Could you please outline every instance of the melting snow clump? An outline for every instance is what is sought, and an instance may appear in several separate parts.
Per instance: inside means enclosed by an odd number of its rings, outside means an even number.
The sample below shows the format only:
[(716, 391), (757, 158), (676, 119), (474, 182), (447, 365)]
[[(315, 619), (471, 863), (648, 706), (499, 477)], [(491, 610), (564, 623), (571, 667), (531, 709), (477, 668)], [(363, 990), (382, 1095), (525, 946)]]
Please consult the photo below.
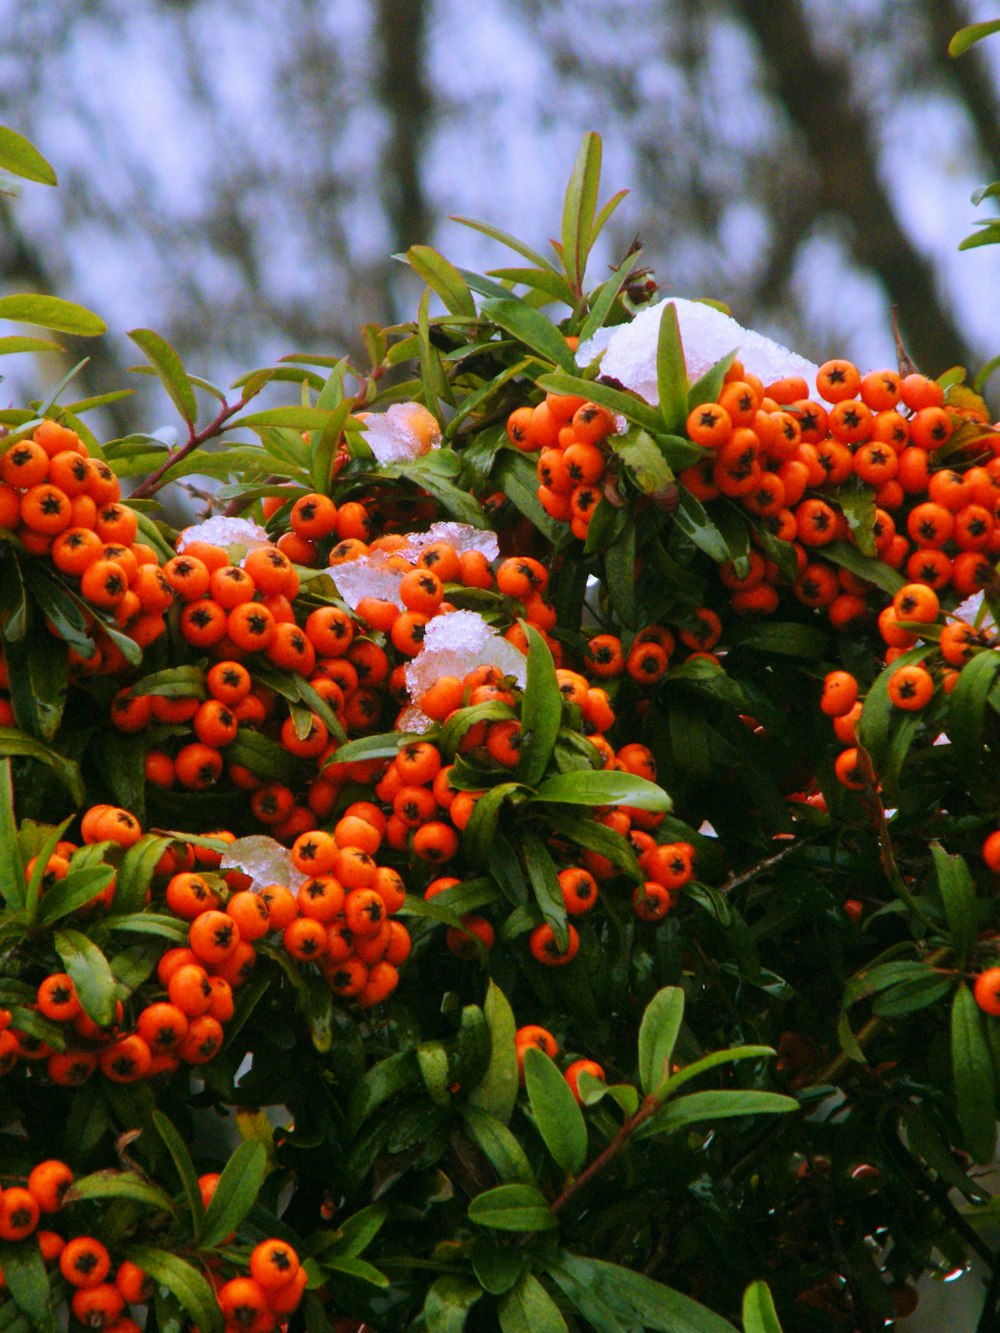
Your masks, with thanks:
[(672, 298), (640, 312), (630, 323), (600, 331), (578, 349), (577, 362), (584, 367), (605, 347), (600, 374), (616, 379), (652, 404), (658, 403), (656, 352), (661, 317), (669, 303), (676, 307), (689, 381), (694, 382), (724, 356), (735, 350), (746, 370), (760, 378), (765, 385), (789, 375), (802, 375), (811, 393), (815, 392), (816, 365), (757, 332), (746, 329), (733, 319), (712, 306), (680, 298)]
[(364, 439), (380, 464), (412, 461), (440, 445), (440, 427), (435, 417), (423, 405), (413, 402), (390, 405), (385, 412), (357, 414), (357, 418), (365, 423)]
[(282, 884), (294, 890), (308, 877), (302, 875), (292, 863), (290, 849), (266, 835), (251, 835), (235, 840), (222, 855), (221, 869), (239, 869), (252, 878), (252, 890), (259, 891), (273, 884)]
[(422, 695), (440, 676), (451, 675), (461, 678), (478, 665), (493, 664), (523, 687), (526, 679), (526, 657), (493, 628), (476, 611), (458, 610), (431, 619), (426, 626), (423, 647), (406, 667), (406, 684), (411, 700), (418, 702)]
[(244, 553), (269, 544), (271, 539), (263, 528), (250, 520), (217, 515), (211, 517), (199, 524), (188, 527), (179, 534), (176, 544), (177, 551), (182, 552), (192, 541), (204, 541), (227, 549), (235, 547), (243, 548)]

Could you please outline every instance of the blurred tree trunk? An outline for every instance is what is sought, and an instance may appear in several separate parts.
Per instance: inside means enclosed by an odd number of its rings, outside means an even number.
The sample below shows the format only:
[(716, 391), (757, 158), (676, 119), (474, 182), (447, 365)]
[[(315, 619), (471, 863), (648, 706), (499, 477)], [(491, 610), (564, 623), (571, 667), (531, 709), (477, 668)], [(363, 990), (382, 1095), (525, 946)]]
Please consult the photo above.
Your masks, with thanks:
[(851, 70), (847, 59), (821, 56), (814, 48), (801, 5), (794, 0), (735, 0), (736, 10), (759, 44), (761, 59), (774, 80), (775, 90), (804, 140), (818, 179), (818, 213), (840, 214), (848, 223), (846, 240), (856, 261), (880, 279), (891, 302), (897, 306), (904, 340), (917, 365), (932, 376), (955, 364), (968, 365), (972, 359), (969, 347), (936, 290), (932, 268), (903, 229), (879, 174), (875, 147), (867, 118), (851, 98)]
[[(380, 161), (380, 190), (389, 227), (391, 249), (395, 252), (405, 251), (411, 244), (428, 241), (432, 226), (422, 182), (421, 161), (424, 144), (429, 133), (433, 99), (425, 81), (425, 38), (430, 6), (427, 0), (378, 0), (378, 14), (373, 27), (381, 44), (376, 96), (390, 121)], [(389, 291), (398, 289), (390, 269)]]

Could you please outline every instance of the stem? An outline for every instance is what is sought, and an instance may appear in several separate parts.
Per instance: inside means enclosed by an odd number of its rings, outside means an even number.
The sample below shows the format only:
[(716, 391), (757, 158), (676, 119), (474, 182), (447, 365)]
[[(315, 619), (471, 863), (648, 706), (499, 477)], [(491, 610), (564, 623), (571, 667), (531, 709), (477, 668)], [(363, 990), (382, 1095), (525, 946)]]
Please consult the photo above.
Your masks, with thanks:
[(862, 745), (857, 744), (858, 766), (865, 784), (865, 789), (861, 794), (868, 808), (871, 825), (879, 844), (880, 864), (892, 889), (913, 915), (932, 931), (939, 932), (939, 926), (917, 903), (903, 879), (896, 862), (884, 806), (877, 789), (877, 781), (870, 755)]
[(215, 436), (221, 434), (230, 418), (247, 405), (242, 397), (237, 403), (224, 405), (212, 422), (201, 431), (196, 433), (192, 427), (187, 442), (169, 454), (164, 464), (144, 480), (131, 494), (132, 499), (148, 498), (157, 492), (166, 473), (199, 446)]
[(627, 1144), (629, 1139), (638, 1127), (659, 1110), (663, 1100), (649, 1095), (642, 1103), (634, 1115), (626, 1118), (617, 1134), (599, 1155), (595, 1158), (575, 1177), (567, 1182), (559, 1194), (550, 1205), (550, 1211), (555, 1215), (587, 1184), (607, 1166)]

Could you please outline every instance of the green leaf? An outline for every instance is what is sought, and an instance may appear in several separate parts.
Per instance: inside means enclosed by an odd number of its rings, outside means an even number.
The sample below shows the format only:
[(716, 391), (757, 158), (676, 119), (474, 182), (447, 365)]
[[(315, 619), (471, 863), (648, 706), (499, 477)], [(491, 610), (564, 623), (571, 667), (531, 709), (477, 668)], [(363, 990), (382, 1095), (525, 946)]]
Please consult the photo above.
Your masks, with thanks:
[(687, 402), (688, 414), (696, 408), (706, 403), (715, 403), (722, 388), (727, 373), (736, 357), (738, 348), (734, 350), (712, 365), (690, 388)]
[(518, 1097), (519, 1079), (515, 1043), (516, 1023), (512, 1009), (500, 987), (490, 978), (483, 1008), (491, 1039), (491, 1050), (489, 1063), (482, 1079), (469, 1096), (469, 1106), (481, 1109), (503, 1125), (509, 1124)]
[(152, 1123), (167, 1149), (175, 1166), (186, 1200), (191, 1219), (192, 1230), (196, 1236), (200, 1236), (204, 1215), (204, 1209), (195, 1166), (183, 1137), (162, 1111), (156, 1109), (152, 1115)]
[(323, 1267), (328, 1274), (338, 1273), (383, 1289), (390, 1285), (389, 1280), (384, 1273), (368, 1262), (349, 1255), (335, 1255), (329, 1259), (323, 1261)]
[(43, 614), (57, 632), (62, 641), (85, 658), (94, 657), (95, 645), (87, 629), (83, 613), (78, 604), (66, 592), (62, 584), (48, 576), (39, 563), (32, 562), (23, 569), (25, 583)]
[(171, 344), (151, 329), (139, 328), (130, 331), (128, 335), (146, 356), (168, 395), (189, 427), (193, 428), (197, 414), (197, 406), (193, 389), (180, 357)]
[(625, 627), (634, 628), (637, 622), (636, 563), (636, 525), (634, 515), (630, 513), (611, 544), (604, 552), (604, 573), (608, 598), (614, 613)]
[(590, 295), (590, 311), (580, 328), (578, 334), (581, 343), (586, 342), (603, 325), (611, 310), (629, 275), (637, 265), (641, 251), (630, 251), (619, 266), (607, 280)]
[(426, 1089), (432, 1101), (439, 1106), (450, 1106), (451, 1097), (449, 1089), (450, 1079), (448, 1055), (441, 1042), (425, 1042), (416, 1048), (415, 1053), (418, 1067)]
[(657, 383), (660, 410), (667, 433), (683, 434), (688, 413), (688, 398), (689, 386), (676, 306), (670, 301), (662, 310), (659, 326), (656, 361)]
[(21, 353), (34, 353), (46, 351), (64, 351), (65, 349), (59, 344), (49, 340), (17, 335), (0, 336), (0, 355), (5, 355)]
[(448, 515), (458, 521), (482, 529), (488, 527), (488, 521), (478, 501), (435, 469), (442, 457), (444, 451), (438, 450), (412, 463), (395, 464), (395, 468), (399, 475), (407, 478), (432, 495)]
[(228, 424), (228, 428), (244, 427), (258, 430), (265, 427), (278, 428), (285, 428), (297, 431), (323, 430), (331, 416), (330, 410), (313, 407), (297, 406), (278, 406), (258, 413), (232, 419)]
[(235, 1150), (224, 1168), (213, 1196), (205, 1212), (204, 1225), (201, 1241), (206, 1248), (216, 1245), (237, 1228), (255, 1203), (266, 1174), (266, 1153), (262, 1144), (255, 1140), (247, 1140)]
[(679, 1087), (706, 1072), (721, 1065), (751, 1059), (757, 1060), (773, 1056), (776, 1052), (773, 1047), (762, 1045), (743, 1045), (713, 1052), (685, 1066), (669, 1078), (666, 1084), (661, 1084), (659, 1095), (665, 1098), (673, 1095)]
[(106, 323), (96, 315), (83, 307), (60, 298), (32, 293), (12, 295), (0, 298), (0, 317), (79, 336), (99, 336), (106, 332)]
[(544, 780), (530, 798), (528, 803), (549, 802), (587, 806), (625, 805), (656, 812), (668, 812), (672, 807), (670, 796), (654, 782), (626, 772), (610, 770), (577, 770), (552, 775)]
[(0, 169), (27, 180), (52, 186), (57, 186), (56, 173), (50, 164), (27, 138), (6, 126), (0, 126)]
[(503, 1183), (518, 1183), (532, 1185), (536, 1183), (534, 1173), (519, 1141), (506, 1125), (487, 1112), (470, 1103), (462, 1110), (463, 1120), (466, 1131), (489, 1161)]
[(575, 366), (573, 355), (563, 335), (547, 317), (524, 302), (515, 299), (486, 301), (482, 308), (482, 315), (516, 338), (545, 361), (571, 373)]
[(637, 1138), (660, 1133), (672, 1133), (708, 1120), (769, 1114), (785, 1114), (799, 1110), (799, 1103), (793, 1098), (783, 1094), (753, 1090), (716, 1090), (684, 1095), (669, 1102), (635, 1131)]
[(277, 781), (296, 788), (299, 784), (303, 764), (277, 742), (246, 726), (241, 726), (236, 737), (226, 749), (227, 761), (244, 765), (265, 781)]
[(526, 680), (521, 709), (521, 748), (515, 774), (518, 780), (530, 786), (537, 785), (548, 765), (558, 733), (562, 712), (562, 701), (551, 651), (539, 632), (532, 625), (524, 625), (529, 647), (527, 657)]
[(875, 585), (891, 596), (905, 584), (906, 580), (904, 576), (881, 560), (872, 555), (866, 555), (855, 546), (845, 542), (837, 541), (828, 544), (822, 548), (824, 557), (855, 574), (860, 578)]
[(685, 1001), (683, 991), (678, 987), (670, 986), (659, 990), (646, 1007), (640, 1025), (638, 1039), (640, 1084), (646, 1095), (661, 1096), (660, 1090), (670, 1078), (670, 1063), (683, 1018)]
[(114, 1019), (116, 1010), (116, 984), (107, 959), (98, 946), (77, 930), (61, 930), (54, 933), (54, 947), (62, 960), (65, 970), (71, 978), (84, 1009), (97, 1026), (108, 1027)]
[(586, 1124), (581, 1110), (566, 1080), (551, 1059), (537, 1047), (531, 1045), (524, 1053), (525, 1080), (531, 1112), (536, 1126), (551, 1156), (566, 1175), (576, 1176), (585, 1164), (588, 1140)]
[(410, 1049), (390, 1055), (367, 1071), (356, 1086), (351, 1099), (347, 1123), (356, 1131), (373, 1110), (421, 1077), (414, 1050)]
[(956, 990), (951, 1013), (952, 1070), (959, 1123), (962, 1129), (965, 1146), (977, 1163), (984, 1165), (992, 1161), (996, 1139), (995, 1073), (990, 1047), (982, 1027), (982, 1016), (970, 989), (963, 980)]
[(470, 1310), (482, 1296), (483, 1292), (479, 1285), (457, 1276), (446, 1275), (436, 1279), (430, 1287), (424, 1302), (422, 1313), (427, 1333), (462, 1333)]
[(31, 736), (26, 736), (11, 726), (0, 726), (0, 754), (7, 756), (14, 754), (26, 754), (30, 758), (34, 758), (52, 770), (71, 796), (76, 805), (84, 805), (87, 800), (84, 790), (83, 779), (80, 775), (80, 766)]
[(960, 855), (949, 855), (936, 840), (929, 845), (934, 861), (938, 884), (944, 905), (956, 963), (959, 968), (965, 967), (976, 939), (978, 925), (977, 906), (974, 882), (966, 862)]
[(495, 472), (495, 483), (533, 526), (555, 545), (565, 544), (567, 529), (566, 525), (555, 520), (542, 508), (537, 496), (538, 484), (535, 464), (523, 454), (515, 450), (503, 448)]
[(518, 1281), (525, 1266), (525, 1256), (520, 1247), (492, 1243), (492, 1238), (480, 1235), (474, 1242), (470, 1255), (474, 1272), (483, 1289), (492, 1295), (503, 1295)]
[(46, 892), (40, 903), (36, 921), (39, 926), (48, 926), (89, 902), (106, 888), (116, 875), (113, 866), (97, 865), (70, 870), (65, 877)]
[(744, 1333), (783, 1333), (768, 1284), (762, 1280), (757, 1280), (748, 1285), (743, 1294), (742, 1313)]
[[(333, 479), (333, 465), (345, 424), (351, 413), (353, 400), (347, 399), (337, 404), (330, 404), (330, 418), (321, 432), (313, 432), (311, 442), (310, 474), (313, 486), (321, 493), (326, 494), (330, 491)], [(323, 390), (326, 390), (337, 373), (335, 369)], [(320, 406), (327, 407), (321, 392)]]
[(829, 633), (818, 625), (795, 622), (777, 622), (767, 621), (736, 626), (730, 636), (732, 644), (753, 649), (757, 652), (812, 661), (818, 661), (824, 657), (829, 643)]
[(679, 529), (700, 549), (718, 564), (726, 563), (732, 556), (721, 533), (699, 500), (683, 485), (678, 486), (678, 507), (675, 514), (675, 521)]
[(142, 1269), (156, 1282), (161, 1284), (172, 1293), (202, 1333), (223, 1333), (223, 1318), (211, 1286), (198, 1270), (190, 1263), (165, 1250), (142, 1245), (131, 1245), (126, 1248), (125, 1257)]
[[(531, 262), (543, 268), (555, 269), (548, 259), (515, 237), (489, 224), (480, 222), (466, 217), (452, 215), (450, 220), (478, 231), (488, 236), (520, 254)], [(469, 277), (463, 269), (464, 276)]]
[(948, 48), (948, 54), (953, 57), (959, 57), (974, 44), (986, 37), (1000, 31), (1000, 20), (990, 20), (965, 26), (958, 30), (951, 39)]
[(142, 911), (150, 888), (154, 870), (160, 859), (175, 840), (170, 837), (146, 834), (124, 852), (118, 873), (114, 902), (116, 913), (128, 914)]
[(450, 313), (475, 318), (477, 311), (470, 289), (454, 265), (430, 246), (413, 244), (406, 252), (407, 261), (424, 282), (436, 292)]
[(622, 459), (641, 491), (659, 500), (671, 495), (675, 489), (675, 478), (674, 473), (653, 436), (641, 429), (634, 429), (623, 435), (612, 436), (608, 442), (611, 451)]
[(567, 1325), (558, 1307), (531, 1271), (524, 1271), (515, 1286), (500, 1299), (497, 1311), (501, 1333), (567, 1333)]
[(554, 833), (563, 835), (581, 847), (598, 852), (636, 883), (642, 882), (645, 878), (630, 844), (626, 838), (603, 825), (561, 810), (551, 809), (546, 812), (546, 824)]
[(512, 284), (522, 284), (543, 295), (562, 302), (572, 308), (576, 300), (573, 290), (563, 276), (548, 269), (525, 267), (506, 267), (490, 270), (490, 276)]
[(562, 222), (562, 258), (567, 277), (574, 293), (581, 293), (591, 244), (600, 178), (602, 147), (599, 135), (591, 131), (583, 136), (565, 194)]
[(32, 1235), (19, 1243), (0, 1242), (0, 1264), (13, 1304), (28, 1317), (32, 1333), (54, 1333), (57, 1327), (49, 1279), (36, 1238)]
[(66, 1194), (65, 1204), (91, 1199), (106, 1199), (119, 1198), (128, 1199), (151, 1206), (173, 1216), (176, 1210), (173, 1201), (160, 1187), (150, 1184), (134, 1171), (106, 1169), (75, 1179)]
[(982, 735), (987, 703), (1000, 669), (1000, 652), (984, 651), (977, 654), (963, 666), (949, 700), (948, 735), (953, 744), (956, 761), (965, 769), (976, 769), (982, 761)]
[(555, 865), (544, 841), (533, 830), (524, 829), (519, 838), (525, 870), (536, 901), (545, 921), (552, 929), (557, 946), (561, 951), (567, 947), (568, 939), (567, 915)]
[(954, 984), (953, 979), (936, 975), (928, 969), (923, 977), (914, 977), (883, 990), (875, 999), (872, 1006), (873, 1013), (881, 1017), (889, 1017), (914, 1012), (930, 1006), (949, 992)]
[[(12, 768), (9, 758), (5, 757), (0, 760), (0, 847), (5, 848), (5, 855), (0, 860), (0, 893), (9, 911), (17, 912), (25, 905), (26, 883), (23, 862), (17, 836), (17, 824), (15, 815)], [(83, 805), (83, 794), (81, 789), (79, 804)], [(0, 754), (3, 754), (2, 739), (0, 739)]]
[(581, 1291), (589, 1293), (607, 1307), (619, 1318), (627, 1321), (631, 1333), (636, 1325), (663, 1333), (737, 1333), (733, 1325), (703, 1305), (639, 1272), (610, 1263), (562, 1252), (556, 1264), (549, 1264), (549, 1272), (562, 1286), (568, 1278), (567, 1294), (576, 1299), (575, 1293)]
[(606, 407), (613, 412), (626, 417), (629, 421), (654, 434), (663, 432), (663, 421), (659, 411), (637, 396), (571, 373), (556, 373), (542, 375), (537, 381), (538, 387), (547, 392), (578, 395)]
[(480, 1194), (471, 1200), (468, 1211), (469, 1219), (475, 1224), (499, 1230), (519, 1232), (531, 1232), (555, 1228), (558, 1224), (556, 1217), (550, 1210), (546, 1198), (537, 1187), (525, 1184), (505, 1184)]

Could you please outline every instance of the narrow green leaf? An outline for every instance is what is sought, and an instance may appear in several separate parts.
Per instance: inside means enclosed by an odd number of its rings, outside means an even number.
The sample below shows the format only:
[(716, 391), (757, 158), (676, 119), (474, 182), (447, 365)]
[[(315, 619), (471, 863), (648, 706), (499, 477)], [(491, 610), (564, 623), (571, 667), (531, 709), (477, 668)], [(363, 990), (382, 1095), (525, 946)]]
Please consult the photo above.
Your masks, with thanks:
[(581, 294), (591, 242), (600, 178), (602, 147), (599, 135), (592, 131), (584, 134), (569, 180), (565, 196), (562, 220), (562, 258), (568, 280), (574, 293)]
[(953, 978), (938, 976), (927, 968), (926, 975), (901, 982), (882, 991), (873, 1002), (872, 1012), (881, 1017), (888, 1017), (915, 1012), (929, 1006), (950, 992), (954, 984)]
[(146, 356), (167, 393), (188, 426), (193, 428), (197, 414), (197, 406), (193, 389), (180, 357), (171, 344), (151, 329), (139, 328), (130, 331), (128, 335)]
[(141, 912), (145, 904), (153, 876), (154, 870), (160, 859), (175, 840), (171, 837), (146, 834), (125, 851), (119, 867), (114, 902), (116, 912), (124, 914)]
[(582, 377), (573, 373), (575, 363), (568, 373), (557, 372), (541, 376), (537, 381), (538, 387), (547, 392), (578, 395), (604, 406), (653, 434), (663, 432), (663, 420), (659, 411), (637, 396)]
[[(14, 806), (13, 775), (9, 757), (0, 758), (0, 847), (6, 848), (6, 855), (0, 859), (0, 893), (9, 911), (18, 912), (24, 905), (26, 892), (26, 882), (23, 863), (17, 836), (17, 825)], [(4, 754), (2, 742), (2, 729), (0, 729), (0, 755)], [(82, 789), (79, 804), (83, 803)]]
[(492, 1115), (470, 1103), (463, 1110), (463, 1123), (468, 1134), (487, 1158), (503, 1183), (536, 1184), (535, 1177), (524, 1151), (519, 1141), (503, 1123)]
[(538, 834), (528, 828), (520, 832), (519, 840), (525, 871), (539, 909), (546, 923), (551, 927), (558, 949), (565, 949), (568, 941), (567, 915), (555, 865), (546, 844)]
[[(347, 399), (336, 404), (329, 404), (330, 410), (329, 420), (320, 432), (312, 432), (310, 447), (310, 473), (313, 485), (317, 491), (323, 494), (329, 493), (333, 479), (333, 465), (346, 422), (351, 414), (353, 400)], [(329, 387), (336, 374), (335, 369), (323, 390)], [(325, 408), (329, 405), (323, 401), (321, 392), (319, 405)]]
[(565, 836), (581, 847), (600, 853), (637, 884), (645, 878), (630, 844), (626, 838), (601, 824), (593, 822), (581, 816), (560, 810), (551, 809), (546, 812), (546, 823), (553, 832)]
[(83, 307), (60, 298), (32, 293), (12, 295), (0, 298), (0, 317), (79, 336), (99, 336), (106, 332), (106, 323), (96, 315)]
[(558, 1307), (534, 1274), (529, 1271), (524, 1271), (515, 1286), (500, 1299), (497, 1310), (501, 1333), (568, 1333), (566, 1323)]
[(974, 882), (966, 862), (960, 855), (949, 855), (936, 840), (930, 846), (934, 861), (939, 889), (943, 900), (956, 963), (959, 968), (964, 968), (976, 939), (978, 927), (977, 907)]
[(736, 357), (738, 348), (734, 350), (712, 365), (691, 387), (688, 393), (687, 407), (689, 413), (702, 404), (715, 402), (722, 388), (727, 373)]
[(640, 1138), (659, 1133), (675, 1133), (682, 1129), (711, 1120), (767, 1114), (785, 1114), (799, 1110), (799, 1103), (793, 1098), (783, 1094), (753, 1090), (722, 1090), (687, 1094), (671, 1101), (636, 1130), (636, 1137)]
[(551, 651), (539, 632), (532, 625), (525, 625), (529, 648), (527, 657), (526, 680), (521, 710), (521, 748), (515, 774), (518, 780), (532, 787), (539, 782), (549, 763), (558, 733), (562, 712), (562, 701)]
[(285, 428), (297, 431), (323, 430), (330, 418), (330, 411), (321, 408), (298, 406), (279, 406), (244, 417), (236, 417), (229, 422), (228, 428), (244, 427), (258, 430), (265, 427), (276, 428)]
[(24, 136), (6, 126), (0, 126), (0, 169), (27, 180), (52, 186), (57, 186), (56, 174), (51, 165), (31, 142)]
[(426, 1089), (432, 1101), (439, 1106), (450, 1106), (451, 1096), (449, 1089), (450, 1079), (448, 1055), (441, 1042), (425, 1042), (416, 1048), (415, 1053), (418, 1067)]
[(122, 1198), (148, 1205), (170, 1215), (175, 1214), (175, 1207), (170, 1197), (160, 1187), (150, 1184), (134, 1171), (106, 1169), (75, 1179), (66, 1194), (65, 1203), (69, 1204), (84, 1200), (101, 1198), (105, 1199)]
[(36, 353), (46, 351), (65, 351), (61, 345), (50, 340), (33, 338), (28, 336), (10, 335), (0, 337), (0, 355), (5, 355), (21, 353)]
[(389, 1280), (384, 1273), (371, 1264), (361, 1259), (347, 1255), (336, 1255), (323, 1262), (323, 1267), (328, 1274), (340, 1273), (353, 1279), (383, 1289), (390, 1285)]
[(506, 282), (524, 285), (543, 295), (561, 301), (572, 309), (576, 301), (575, 294), (564, 277), (550, 270), (527, 267), (507, 267), (490, 270), (490, 276)]
[(481, 1298), (484, 1293), (478, 1284), (454, 1275), (446, 1275), (436, 1279), (430, 1287), (424, 1302), (422, 1313), (427, 1333), (462, 1333), (470, 1310)]
[(974, 44), (986, 37), (1000, 31), (1000, 20), (989, 20), (962, 27), (957, 31), (951, 39), (948, 48), (948, 54), (953, 57), (959, 57)]
[(202, 1333), (223, 1333), (223, 1320), (220, 1308), (209, 1283), (193, 1265), (168, 1251), (143, 1245), (127, 1246), (125, 1256), (171, 1292)]
[(736, 1333), (734, 1325), (693, 1299), (636, 1271), (610, 1263), (563, 1252), (556, 1264), (549, 1264), (549, 1272), (562, 1285), (565, 1278), (571, 1282), (569, 1292), (582, 1291), (590, 1293), (608, 1307), (621, 1319), (627, 1321), (630, 1332), (637, 1326), (663, 1333)]
[(660, 1090), (670, 1078), (670, 1063), (684, 1015), (684, 992), (678, 987), (670, 986), (659, 990), (646, 1007), (640, 1024), (638, 1040), (640, 1085), (647, 1095), (660, 1096)]
[(675, 475), (653, 436), (642, 430), (631, 430), (625, 435), (611, 437), (608, 443), (613, 453), (621, 458), (640, 490), (656, 499), (664, 500), (676, 491)]
[[(628, 254), (609, 278), (590, 295), (590, 311), (580, 328), (578, 335), (581, 343), (587, 342), (604, 323), (610, 312), (629, 275), (638, 263), (641, 251), (633, 251)], [(615, 196), (619, 202), (621, 196)]]
[(536, 1046), (530, 1046), (524, 1054), (524, 1070), (529, 1103), (535, 1124), (551, 1156), (567, 1176), (577, 1175), (586, 1161), (587, 1143), (587, 1128), (582, 1112), (566, 1080), (550, 1058)]
[(954, 748), (956, 761), (965, 769), (974, 771), (983, 760), (982, 735), (988, 698), (1000, 671), (1000, 652), (984, 651), (977, 654), (963, 666), (949, 700), (948, 734)]
[[(526, 258), (532, 263), (544, 268), (549, 268), (556, 271), (553, 265), (544, 256), (513, 236), (489, 224), (484, 223), (462, 216), (452, 216), (448, 219), (480, 232), (498, 241)], [(463, 269), (462, 274), (468, 279), (470, 276)]]
[(99, 947), (79, 931), (65, 929), (55, 932), (53, 939), (54, 947), (62, 960), (65, 970), (72, 979), (84, 1010), (98, 1026), (108, 1027), (114, 1019), (116, 1008), (116, 984), (107, 959)]
[(255, 1140), (247, 1140), (236, 1149), (224, 1167), (214, 1194), (205, 1212), (202, 1244), (207, 1247), (216, 1245), (237, 1228), (255, 1203), (266, 1173), (266, 1153), (262, 1144)]
[(204, 1214), (204, 1210), (195, 1166), (183, 1137), (166, 1115), (161, 1110), (155, 1110), (152, 1115), (152, 1123), (167, 1149), (176, 1169), (190, 1213), (192, 1229), (196, 1236), (200, 1237)]
[(655, 812), (668, 812), (673, 807), (670, 798), (663, 789), (651, 781), (625, 772), (610, 770), (589, 771), (579, 770), (551, 775), (543, 781), (528, 803), (543, 802), (596, 806), (623, 804)]
[(635, 628), (637, 623), (636, 560), (636, 525), (634, 515), (630, 513), (613, 542), (604, 552), (604, 573), (609, 601), (616, 616), (628, 628)]
[(871, 582), (888, 594), (893, 595), (906, 581), (905, 577), (883, 561), (872, 555), (866, 555), (856, 547), (846, 542), (836, 541), (823, 546), (824, 557), (845, 568), (867, 582)]
[(719, 564), (727, 562), (732, 556), (721, 533), (699, 500), (681, 484), (678, 488), (678, 505), (675, 515), (676, 525), (695, 545)]
[(503, 1125), (509, 1124), (518, 1095), (519, 1079), (515, 1043), (516, 1023), (512, 1009), (500, 987), (490, 978), (483, 1008), (491, 1039), (491, 1051), (489, 1063), (482, 1079), (469, 1095), (469, 1106), (481, 1109)]
[(776, 1052), (772, 1047), (761, 1045), (743, 1045), (713, 1052), (682, 1068), (662, 1085), (659, 1094), (665, 1098), (673, 1096), (679, 1087), (706, 1072), (721, 1065), (752, 1059), (756, 1060), (774, 1056)]
[(451, 314), (475, 317), (476, 309), (474, 300), (467, 284), (458, 271), (445, 257), (429, 246), (423, 245), (413, 245), (406, 252), (407, 260), (415, 271), (438, 295)]
[(748, 1285), (744, 1292), (742, 1306), (742, 1319), (745, 1333), (783, 1333), (780, 1324), (769, 1287), (763, 1280), (757, 1280)]
[(990, 1046), (983, 1030), (981, 1013), (970, 989), (963, 980), (955, 991), (951, 1014), (952, 1067), (958, 1118), (964, 1136), (965, 1146), (977, 1163), (984, 1165), (992, 1161), (996, 1140), (995, 1074)]
[(116, 875), (113, 866), (99, 865), (70, 870), (65, 877), (46, 892), (39, 905), (36, 922), (41, 926), (49, 926), (89, 902), (105, 889)]
[(53, 1305), (53, 1294), (37, 1240), (33, 1235), (18, 1243), (0, 1242), (0, 1265), (13, 1303), (29, 1320), (32, 1333), (55, 1333), (57, 1326)]
[(499, 1230), (519, 1232), (532, 1232), (554, 1228), (558, 1225), (557, 1218), (550, 1210), (546, 1198), (537, 1187), (525, 1184), (505, 1184), (485, 1192), (473, 1198), (469, 1205), (468, 1214), (470, 1221), (479, 1225)]
[(547, 362), (560, 367), (569, 374), (576, 368), (573, 355), (563, 335), (547, 317), (524, 302), (513, 299), (487, 301), (482, 308), (482, 315), (517, 339)]
[(660, 410), (666, 430), (672, 434), (680, 434), (684, 432), (688, 411), (687, 405), (689, 388), (685, 361), (676, 306), (671, 302), (666, 304), (660, 319), (656, 360), (657, 384)]
[(538, 483), (535, 465), (523, 454), (515, 450), (505, 448), (501, 450), (495, 473), (495, 483), (507, 496), (519, 511), (554, 545), (565, 544), (567, 530), (566, 525), (555, 520), (544, 511), (537, 497)]

